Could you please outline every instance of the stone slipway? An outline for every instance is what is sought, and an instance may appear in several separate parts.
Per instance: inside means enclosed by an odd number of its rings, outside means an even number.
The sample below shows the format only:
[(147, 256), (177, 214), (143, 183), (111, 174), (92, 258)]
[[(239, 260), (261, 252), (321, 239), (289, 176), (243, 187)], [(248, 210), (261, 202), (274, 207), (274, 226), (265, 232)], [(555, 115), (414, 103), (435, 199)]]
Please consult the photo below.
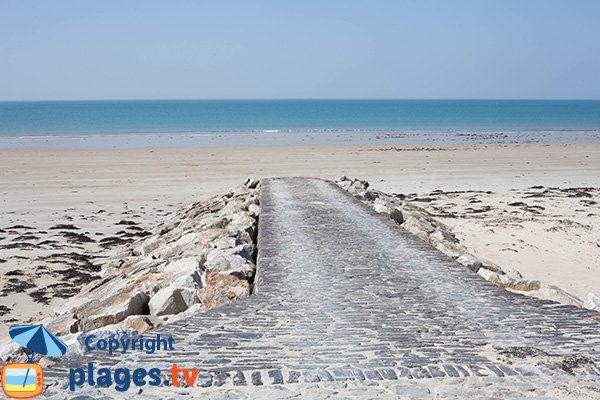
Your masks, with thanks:
[[(262, 180), (258, 246), (258, 267), (254, 296), (161, 328), (161, 335), (174, 335), (176, 352), (150, 354), (134, 353), (117, 359), (88, 353), (98, 367), (118, 363), (123, 365), (168, 368), (174, 360), (183, 366), (200, 368), (199, 388), (214, 394), (214, 389), (233, 390), (241, 396), (255, 389), (278, 386), (286, 390), (328, 391), (328, 384), (374, 391), (375, 386), (404, 381), (412, 384), (418, 380), (431, 387), (447, 382), (480, 380), (488, 391), (496, 385), (517, 391), (524, 383), (542, 391), (547, 382), (568, 382), (568, 387), (576, 389), (578, 385), (598, 388), (600, 371), (600, 320), (594, 318), (598, 313), (514, 294), (498, 288), (406, 231), (392, 221), (377, 214), (330, 182), (302, 177)], [(175, 390), (181, 396), (192, 393), (190, 388)]]

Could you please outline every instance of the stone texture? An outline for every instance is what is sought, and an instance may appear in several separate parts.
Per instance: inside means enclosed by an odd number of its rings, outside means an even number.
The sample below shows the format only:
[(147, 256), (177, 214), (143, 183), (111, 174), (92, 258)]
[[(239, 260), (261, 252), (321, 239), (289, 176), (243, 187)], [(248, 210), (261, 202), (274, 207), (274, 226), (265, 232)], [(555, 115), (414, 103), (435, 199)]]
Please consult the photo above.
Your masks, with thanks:
[(405, 229), (438, 250), (455, 259), (460, 263), (499, 287), (538, 298), (560, 302), (564, 304), (582, 306), (582, 301), (557, 287), (535, 281), (525, 280), (517, 270), (508, 266), (501, 267), (488, 260), (483, 260), (479, 258), (459, 243), (449, 227), (434, 218), (415, 202), (405, 202), (405, 195), (392, 195), (369, 188), (368, 182), (342, 177), (335, 180), (337, 185), (347, 191), (379, 213), (387, 214)]
[(149, 303), (149, 310), (151, 315), (159, 316), (163, 315), (174, 314), (184, 311), (189, 307), (184, 296), (188, 297), (182, 292), (186, 290), (179, 288), (173, 289), (169, 287), (161, 290), (152, 296)]
[(600, 296), (596, 295), (593, 293), (589, 293), (586, 297), (583, 304), (583, 307), (587, 309), (598, 311), (600, 311)]
[(204, 288), (198, 291), (198, 297), (205, 308), (208, 309), (214, 308), (231, 302), (240, 298), (249, 296), (250, 292), (249, 286), (247, 281), (232, 275), (220, 274), (209, 270), (206, 275), (206, 284)]
[[(144, 397), (169, 398), (189, 394), (190, 398), (216, 398), (234, 393), (241, 398), (396, 398), (406, 395), (440, 398), (595, 398), (599, 380), (587, 371), (596, 370), (600, 359), (600, 330), (596, 312), (532, 298), (498, 288), (390, 220), (322, 180), (291, 178), (266, 180), (261, 183), (258, 264), (253, 295), (157, 328), (156, 333), (174, 336), (177, 350), (162, 354), (133, 353), (111, 357), (91, 354), (89, 360), (103, 366), (151, 366), (167, 370), (175, 359), (189, 367), (201, 367), (204, 388), (144, 388)], [(49, 381), (68, 373), (68, 368), (55, 367), (44, 371)], [(208, 279), (212, 288), (222, 280), (238, 279), (230, 274)], [(300, 383), (288, 383), (290, 371), (301, 371)], [(103, 390), (103, 394), (119, 399), (117, 391)], [(240, 371), (247, 385), (234, 386), (234, 378), (241, 383)]]
[(239, 254), (230, 254), (217, 249), (210, 252), (207, 256), (207, 258), (203, 265), (205, 269), (222, 274), (228, 274), (247, 279), (252, 277), (254, 274), (255, 267), (248, 258), (246, 258)]
[[(182, 208), (164, 222), (152, 230), (152, 234), (126, 246), (118, 247), (108, 255), (100, 273), (101, 279), (90, 282), (64, 307), (42, 322), (54, 332), (60, 335), (68, 344), (72, 344), (82, 332), (96, 331), (109, 326), (113, 329), (136, 329), (142, 332), (156, 327), (164, 322), (177, 320), (176, 315), (190, 310), (196, 313), (202, 309), (197, 295), (205, 280), (206, 266), (238, 277), (230, 282), (226, 280), (210, 289), (208, 304), (212, 307), (248, 295), (255, 270), (257, 219), (260, 213), (258, 196), (260, 183), (253, 179), (248, 185), (225, 194), (194, 203)], [(14, 349), (0, 350), (0, 357), (14, 353)]]

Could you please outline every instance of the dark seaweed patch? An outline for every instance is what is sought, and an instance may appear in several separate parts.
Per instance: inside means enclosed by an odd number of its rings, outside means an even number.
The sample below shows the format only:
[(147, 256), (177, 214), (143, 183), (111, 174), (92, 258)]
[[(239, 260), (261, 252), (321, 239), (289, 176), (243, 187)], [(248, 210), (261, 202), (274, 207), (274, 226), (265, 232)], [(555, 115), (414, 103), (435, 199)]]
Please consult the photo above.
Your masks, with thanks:
[(35, 228), (29, 226), (21, 225), (14, 225), (9, 227), (3, 228), (7, 230), (22, 229), (34, 230)]
[(118, 225), (137, 225), (137, 223), (133, 221), (129, 220), (122, 220), (115, 224)]
[(58, 224), (49, 228), (49, 229), (54, 230), (79, 230), (79, 228), (71, 224)]
[(79, 244), (86, 243), (91, 243), (95, 242), (95, 240), (86, 235), (68, 231), (61, 231), (60, 234), (67, 239), (71, 243), (75, 243)]
[(5, 249), (31, 249), (38, 248), (38, 246), (34, 244), (26, 242), (17, 242), (15, 243), (11, 243), (3, 245), (0, 245), (0, 248)]
[(134, 241), (131, 239), (125, 239), (113, 236), (111, 237), (104, 238), (100, 240), (100, 246), (104, 248), (109, 248), (121, 245), (132, 243)]

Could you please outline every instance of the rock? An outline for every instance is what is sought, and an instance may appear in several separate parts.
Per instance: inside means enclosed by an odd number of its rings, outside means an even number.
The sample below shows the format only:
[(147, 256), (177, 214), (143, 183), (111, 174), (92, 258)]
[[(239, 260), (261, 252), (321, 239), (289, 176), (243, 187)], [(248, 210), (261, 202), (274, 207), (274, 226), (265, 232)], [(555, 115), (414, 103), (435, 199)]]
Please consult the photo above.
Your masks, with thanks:
[(247, 178), (244, 184), (244, 186), (250, 189), (255, 189), (258, 185), (260, 181), (253, 178)]
[(467, 267), (471, 270), (476, 273), (478, 272), (481, 267), (482, 269), (483, 264), (481, 262), (477, 261), (473, 263), (468, 265)]
[(71, 328), (76, 321), (76, 320), (71, 313), (65, 313), (53, 318), (47, 319), (41, 322), (45, 325), (44, 326), (54, 333), (61, 336), (71, 333)]
[(600, 311), (600, 296), (597, 295), (593, 293), (588, 293), (584, 300), (582, 307), (588, 309), (596, 311)]
[(475, 257), (470, 254), (465, 252), (466, 253), (461, 254), (461, 256), (456, 259), (459, 263), (466, 267), (467, 267), (477, 261), (479, 261), (479, 259)]
[(350, 181), (350, 180), (347, 176), (343, 175), (340, 176), (334, 179), (334, 182), (337, 183)]
[(81, 331), (85, 332), (121, 322), (130, 315), (146, 314), (148, 310), (148, 305), (149, 297), (147, 293), (140, 291), (132, 295), (129, 291), (115, 293), (114, 296), (101, 303), (93, 301), (91, 305), (85, 304), (74, 312), (77, 318), (77, 322), (71, 327), (71, 332)]
[[(372, 191), (368, 190), (367, 190), (362, 193), (362, 197), (367, 200), (375, 202), (378, 198), (378, 194)], [(379, 204), (381, 204), (380, 202)]]
[(170, 263), (164, 268), (164, 272), (172, 276), (177, 277), (188, 277), (192, 278), (197, 285), (201, 285), (201, 279), (199, 263), (198, 259), (193, 257), (186, 257)]
[(230, 236), (229, 231), (224, 228), (213, 228), (209, 229), (205, 229), (198, 233), (198, 245), (202, 247), (207, 248), (213, 247), (212, 243), (216, 240), (218, 240), (221, 238)]
[[(186, 315), (184, 311), (196, 312), (203, 307), (198, 296), (208, 266), (222, 278), (212, 282), (213, 287), (205, 292), (205, 302), (211, 307), (248, 295), (250, 291), (248, 280), (254, 276), (255, 270), (254, 260), (257, 220), (260, 213), (258, 190), (260, 184), (258, 180), (250, 178), (246, 181), (245, 186), (225, 194), (191, 204), (179, 210), (170, 218), (151, 230), (152, 234), (129, 245), (111, 250), (107, 257), (97, 258), (103, 263), (99, 278), (83, 286), (80, 292), (67, 303), (55, 310), (55, 315), (42, 321), (46, 326), (66, 340), (74, 340), (84, 332), (112, 329), (144, 332), (168, 321), (176, 320), (175, 314)], [(12, 354), (15, 350), (11, 348), (7, 350)]]
[(154, 316), (148, 315), (133, 315), (128, 317), (119, 323), (118, 324), (108, 325), (98, 329), (87, 332), (87, 335), (100, 333), (105, 336), (108, 335), (110, 336), (110, 332), (127, 332), (131, 334), (137, 333), (141, 334), (151, 329), (153, 329), (164, 324), (163, 320)]
[(222, 274), (234, 275), (243, 279), (249, 279), (254, 275), (255, 265), (250, 262), (249, 259), (239, 254), (230, 254), (229, 252), (218, 249), (215, 249), (208, 254), (204, 266), (205, 269)]
[(374, 211), (381, 214), (390, 214), (391, 210), (387, 202), (383, 199), (379, 197), (375, 199), (373, 206)]
[(231, 222), (227, 224), (226, 229), (232, 234), (245, 240), (249, 243), (254, 242), (256, 238), (256, 220), (247, 213), (245, 211), (241, 213), (237, 213), (232, 216)]
[(159, 254), (160, 258), (166, 259), (171, 258), (176, 256), (184, 250), (188, 248), (194, 244), (198, 239), (198, 233), (191, 232), (184, 235), (172, 243), (167, 244), (160, 249)]
[(564, 304), (572, 305), (578, 307), (582, 307), (582, 300), (575, 296), (568, 293), (561, 289), (557, 287), (552, 285), (542, 284), (539, 290), (535, 291), (527, 292), (521, 292), (524, 294), (528, 295), (528, 294), (542, 299), (549, 300)]
[(246, 242), (238, 238), (231, 236), (225, 236), (227, 237), (222, 237), (217, 239), (211, 243), (211, 248), (214, 249), (219, 249), (223, 250), (233, 248)]
[(248, 209), (249, 215), (255, 218), (259, 216), (260, 212), (260, 207), (256, 204), (250, 204), (248, 207)]
[[(241, 238), (231, 237), (222, 238), (213, 242), (213, 249), (217, 249), (222, 251), (228, 254), (235, 254), (239, 255), (247, 260), (251, 263), (254, 263), (252, 255), (254, 254), (255, 250), (255, 245), (247, 242)], [(208, 255), (212, 250), (207, 253), (207, 255), (204, 260), (205, 263)]]
[(355, 180), (354, 180), (351, 186), (352, 186), (352, 188), (361, 190), (365, 190), (369, 187), (369, 183), (367, 181)]
[(199, 301), (196, 295), (197, 290), (202, 287), (201, 282), (199, 285), (196, 280), (190, 277), (186, 276), (182, 276), (174, 281), (169, 287), (175, 290), (180, 289), (180, 293), (187, 307), (186, 309), (199, 302)]
[(517, 279), (513, 279), (505, 275), (493, 274), (489, 280), (492, 283), (501, 288), (510, 289), (518, 291), (526, 291), (526, 292), (539, 290), (541, 286), (540, 281), (535, 280)]
[[(189, 275), (185, 274), (172, 280), (167, 286), (162, 288), (152, 295), (148, 304), (150, 314), (157, 316), (171, 314), (176, 314), (186, 310), (191, 306), (200, 302), (196, 295), (198, 288), (202, 287), (201, 278), (196, 274)], [(183, 262), (178, 265), (185, 265)]]
[[(495, 273), (499, 275), (505, 275), (504, 271), (501, 268), (494, 264), (489, 262), (484, 263), (486, 264), (481, 263), (481, 268), (483, 268)], [(518, 276), (508, 276), (508, 278), (516, 279), (520, 279), (522, 277)]]
[(152, 235), (144, 240), (139, 246), (134, 249), (134, 254), (144, 256), (150, 254), (159, 248), (163, 244), (165, 239), (160, 235)]
[(523, 277), (519, 271), (513, 268), (509, 267), (500, 268), (499, 266), (496, 266), (499, 270), (501, 274), (504, 274), (510, 278), (515, 279), (522, 279)]
[(259, 197), (254, 195), (255, 194), (251, 194), (248, 196), (246, 196), (244, 201), (243, 202), (243, 209), (246, 210), (252, 205), (254, 205), (258, 206), (259, 204)]
[(447, 242), (441, 241), (443, 242), (438, 242), (434, 247), (445, 254), (455, 259), (457, 259), (461, 254), (461, 249), (453, 243), (449, 242)]
[(349, 190), (351, 187), (352, 183), (350, 180), (346, 180), (344, 181), (336, 182), (337, 185), (344, 190)]
[(184, 287), (176, 287), (170, 286), (160, 290), (155, 294), (154, 294), (150, 300), (149, 305), (150, 314), (157, 316), (179, 313), (188, 309), (190, 305), (194, 304), (194, 298), (197, 298), (194, 290)]
[(164, 268), (164, 272), (178, 275), (183, 273), (187, 273), (198, 270), (199, 264), (197, 259), (193, 257), (185, 257), (180, 259), (173, 261), (167, 264)]
[(430, 223), (420, 218), (408, 217), (402, 225), (406, 229), (410, 232), (414, 234), (421, 232), (425, 233), (427, 236), (435, 231), (435, 227)]
[[(228, 219), (222, 216), (218, 215), (211, 215), (206, 216), (199, 221), (194, 223), (195, 230), (203, 230), (225, 228), (228, 222)], [(234, 205), (237, 207), (241, 207), (240, 204), (230, 202), (220, 211), (224, 213), (227, 206), (233, 207)]]
[(246, 297), (250, 295), (249, 285), (247, 281), (232, 275), (226, 275), (211, 271), (207, 271), (206, 278), (206, 286), (198, 291), (198, 297), (206, 309), (214, 308), (231, 302), (243, 297)]
[(484, 268), (479, 268), (477, 272), (477, 274), (481, 276), (485, 279), (489, 281), (493, 278), (491, 277), (498, 275), (493, 272)]
[(128, 328), (133, 329), (140, 334), (141, 334), (151, 329), (153, 329), (161, 325), (163, 321), (150, 315), (136, 315), (128, 317), (119, 324), (124, 328)]
[(395, 208), (391, 211), (390, 216), (390, 218), (399, 224), (403, 224), (404, 220), (403, 214), (401, 210), (399, 208)]

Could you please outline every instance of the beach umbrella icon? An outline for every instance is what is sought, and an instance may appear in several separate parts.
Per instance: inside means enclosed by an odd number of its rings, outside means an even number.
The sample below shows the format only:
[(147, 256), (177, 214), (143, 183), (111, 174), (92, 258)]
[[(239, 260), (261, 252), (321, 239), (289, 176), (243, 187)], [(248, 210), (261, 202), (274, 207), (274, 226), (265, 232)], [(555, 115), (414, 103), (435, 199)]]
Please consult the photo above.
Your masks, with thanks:
[(20, 345), (28, 349), (33, 353), (36, 353), (48, 356), (53, 356), (57, 357), (65, 354), (68, 346), (52, 333), (46, 329), (43, 325), (39, 324), (40, 325), (17, 325), (9, 328), (9, 334), (14, 341)]
[[(14, 341), (20, 345), (30, 350), (32, 353), (29, 357), (29, 362), (31, 362), (35, 353), (42, 354), (48, 356), (61, 356), (65, 354), (68, 348), (66, 344), (40, 324), (38, 325), (20, 325), (9, 327), (9, 334)], [(25, 376), (23, 386), (25, 386), (29, 372), (28, 368)]]

